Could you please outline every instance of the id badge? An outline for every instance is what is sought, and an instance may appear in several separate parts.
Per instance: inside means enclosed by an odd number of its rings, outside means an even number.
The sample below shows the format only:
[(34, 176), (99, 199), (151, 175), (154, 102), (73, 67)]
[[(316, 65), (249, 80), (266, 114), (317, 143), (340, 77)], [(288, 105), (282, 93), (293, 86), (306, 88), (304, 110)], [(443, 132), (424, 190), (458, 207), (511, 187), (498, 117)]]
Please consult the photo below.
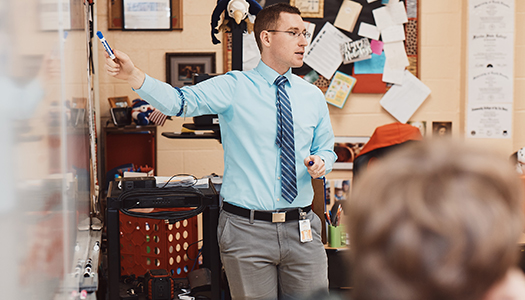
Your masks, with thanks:
[(309, 219), (302, 219), (304, 220), (299, 220), (300, 237), (300, 241), (304, 243), (307, 242), (309, 242), (313, 240), (311, 228)]

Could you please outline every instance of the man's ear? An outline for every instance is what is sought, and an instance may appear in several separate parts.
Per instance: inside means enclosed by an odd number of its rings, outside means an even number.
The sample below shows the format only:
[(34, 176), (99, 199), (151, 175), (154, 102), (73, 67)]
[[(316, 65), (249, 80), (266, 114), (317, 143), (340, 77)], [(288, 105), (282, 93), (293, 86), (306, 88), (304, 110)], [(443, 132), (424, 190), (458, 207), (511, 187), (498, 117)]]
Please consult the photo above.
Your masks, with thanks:
[(260, 34), (261, 44), (265, 47), (269, 47), (270, 45), (270, 40), (271, 38), (269, 32), (265, 31), (262, 31)]

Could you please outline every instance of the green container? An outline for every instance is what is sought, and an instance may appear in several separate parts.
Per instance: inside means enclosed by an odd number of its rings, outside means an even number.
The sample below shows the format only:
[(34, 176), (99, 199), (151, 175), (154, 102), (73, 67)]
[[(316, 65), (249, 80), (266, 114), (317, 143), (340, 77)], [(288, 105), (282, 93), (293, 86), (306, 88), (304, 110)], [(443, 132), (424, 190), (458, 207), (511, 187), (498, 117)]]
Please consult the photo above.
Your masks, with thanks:
[(329, 239), (328, 243), (329, 247), (332, 247), (337, 248), (342, 246), (342, 238), (341, 240), (342, 235), (341, 230), (341, 226), (337, 226), (329, 225), (328, 230), (329, 235)]

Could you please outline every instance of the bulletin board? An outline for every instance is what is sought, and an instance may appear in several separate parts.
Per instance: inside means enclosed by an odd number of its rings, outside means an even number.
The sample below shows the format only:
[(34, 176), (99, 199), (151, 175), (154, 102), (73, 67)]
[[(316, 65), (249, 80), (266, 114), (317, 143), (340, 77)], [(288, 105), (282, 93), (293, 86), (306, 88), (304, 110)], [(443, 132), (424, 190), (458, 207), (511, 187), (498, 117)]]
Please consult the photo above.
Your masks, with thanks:
[[(419, 77), (419, 30), (418, 21), (420, 0), (399, 0), (404, 3), (407, 10), (408, 23), (405, 24), (405, 34), (406, 38), (404, 43), (410, 65), (406, 68), (417, 77)], [(351, 93), (385, 93), (388, 88), (388, 84), (382, 81), (382, 74), (354, 74), (353, 69), (353, 63), (348, 64), (341, 64), (338, 71), (352, 76), (357, 79), (356, 83)], [(371, 11), (382, 6), (382, 0), (378, 0), (371, 3), (366, 0), (351, 0), (362, 5), (362, 9), (354, 28), (354, 31), (350, 33), (344, 30), (339, 30), (353, 40), (357, 40), (363, 38), (357, 34), (361, 22), (376, 25)], [(312, 18), (304, 17), (303, 20), (316, 24), (315, 31), (313, 37), (315, 37), (326, 22), (334, 23), (340, 7), (344, 0), (324, 0), (324, 16), (321, 18)], [(330, 79), (325, 78), (320, 75), (320, 78), (314, 83), (324, 91), (329, 87)], [(312, 70), (308, 65), (304, 64), (301, 68), (294, 69), (293, 72), (298, 75), (305, 75)], [(266, 0), (264, 6), (282, 2), (291, 2), (287, 0)]]

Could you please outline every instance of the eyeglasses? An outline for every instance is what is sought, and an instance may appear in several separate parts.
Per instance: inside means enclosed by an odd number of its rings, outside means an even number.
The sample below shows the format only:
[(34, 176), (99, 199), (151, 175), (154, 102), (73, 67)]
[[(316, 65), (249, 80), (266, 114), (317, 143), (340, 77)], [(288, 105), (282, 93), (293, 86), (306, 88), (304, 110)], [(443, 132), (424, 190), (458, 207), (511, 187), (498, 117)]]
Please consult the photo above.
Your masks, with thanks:
[(302, 32), (290, 31), (271, 30), (266, 30), (269, 32), (278, 32), (287, 33), (291, 36), (297, 38), (298, 38), (302, 35), (303, 36), (307, 39), (308, 39), (311, 37), (311, 33), (307, 32), (306, 30)]

